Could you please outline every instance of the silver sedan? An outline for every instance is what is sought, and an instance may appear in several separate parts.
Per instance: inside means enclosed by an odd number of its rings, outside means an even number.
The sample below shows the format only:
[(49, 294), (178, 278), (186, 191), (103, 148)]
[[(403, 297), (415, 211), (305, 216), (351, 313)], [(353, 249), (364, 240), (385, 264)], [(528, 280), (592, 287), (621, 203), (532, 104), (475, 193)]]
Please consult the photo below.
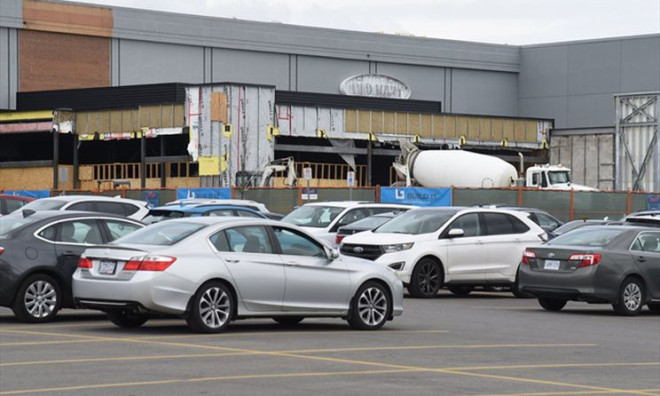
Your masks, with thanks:
[(390, 270), (366, 260), (340, 256), (337, 252), (295, 226), (266, 219), (229, 218), (221, 219), (199, 217), (157, 223), (119, 239), (109, 245), (88, 248), (81, 258), (73, 279), (73, 293), (77, 306), (105, 311), (113, 323), (121, 327), (138, 327), (146, 322), (150, 313), (173, 314), (183, 316), (192, 330), (200, 332), (221, 332), (232, 320), (256, 317), (270, 317), (283, 325), (293, 325), (308, 317), (336, 317), (345, 319), (353, 328), (369, 330), (377, 329), (402, 312), (403, 285)]

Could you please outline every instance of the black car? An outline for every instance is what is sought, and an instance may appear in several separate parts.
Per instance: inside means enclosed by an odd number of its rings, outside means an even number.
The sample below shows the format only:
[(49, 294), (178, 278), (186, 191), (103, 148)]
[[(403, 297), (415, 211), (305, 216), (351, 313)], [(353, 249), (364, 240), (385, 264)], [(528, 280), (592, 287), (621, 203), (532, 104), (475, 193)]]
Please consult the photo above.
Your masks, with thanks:
[(360, 232), (372, 230), (405, 211), (397, 211), (395, 212), (389, 212), (377, 214), (361, 219), (347, 225), (340, 227), (337, 231), (335, 242), (336, 244), (340, 244), (344, 237)]
[(53, 319), (61, 307), (73, 307), (71, 286), (73, 273), (77, 267), (79, 258), (85, 249), (91, 245), (104, 244), (143, 227), (142, 223), (119, 216), (75, 211), (38, 211), (23, 210), (18, 213), (0, 217), (0, 306), (10, 307), (19, 320), (27, 322), (45, 322)]
[(522, 291), (537, 297), (541, 306), (546, 310), (557, 311), (563, 308), (568, 301), (582, 301), (590, 303), (611, 303), (616, 312), (622, 315), (636, 315), (646, 303), (652, 311), (660, 312), (660, 229), (653, 227), (641, 227), (628, 225), (584, 226), (556, 238), (539, 247), (531, 247), (525, 250), (519, 272), (519, 286)]

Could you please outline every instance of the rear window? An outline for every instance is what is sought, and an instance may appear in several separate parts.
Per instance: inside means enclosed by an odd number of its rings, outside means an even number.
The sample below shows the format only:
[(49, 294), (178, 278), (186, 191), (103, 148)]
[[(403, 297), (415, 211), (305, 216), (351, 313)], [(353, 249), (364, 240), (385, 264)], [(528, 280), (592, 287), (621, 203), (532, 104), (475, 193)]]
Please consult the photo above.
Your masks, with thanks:
[(12, 232), (17, 230), (24, 226), (26, 226), (39, 220), (33, 217), (24, 217), (21, 215), (10, 215), (6, 216), (0, 217), (0, 237), (4, 237), (9, 236)]
[(164, 222), (154, 224), (115, 240), (112, 244), (140, 244), (149, 245), (170, 246), (175, 244), (207, 226), (206, 224), (191, 223), (179, 221), (174, 222)]
[(601, 247), (607, 245), (620, 235), (628, 231), (624, 229), (616, 229), (601, 227), (587, 227), (574, 230), (551, 240), (547, 245), (580, 246), (586, 246)]
[(161, 221), (166, 220), (185, 217), (190, 214), (185, 212), (173, 210), (150, 210), (148, 214), (142, 221), (143, 223), (148, 224), (156, 223)]
[(28, 209), (36, 211), (47, 210), (58, 210), (64, 206), (67, 202), (62, 200), (50, 199), (42, 199), (33, 201), (23, 207), (23, 209)]

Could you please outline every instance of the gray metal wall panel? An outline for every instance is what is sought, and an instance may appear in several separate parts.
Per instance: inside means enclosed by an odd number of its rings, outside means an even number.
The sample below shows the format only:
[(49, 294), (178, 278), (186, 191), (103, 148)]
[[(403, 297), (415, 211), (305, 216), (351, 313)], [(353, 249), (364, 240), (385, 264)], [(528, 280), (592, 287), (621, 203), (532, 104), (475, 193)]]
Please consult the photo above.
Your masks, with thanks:
[(622, 42), (621, 88), (621, 92), (639, 92), (660, 91), (660, 37), (634, 40), (626, 40)]
[[(390, 76), (394, 76), (400, 81), (407, 85), (412, 91), (411, 99), (439, 101), (444, 102), (445, 82), (445, 68), (419, 66), (398, 64), (381, 63), (377, 63), (373, 72)], [(443, 112), (445, 108), (443, 102)]]
[(570, 96), (566, 98), (567, 102), (567, 115), (565, 124), (569, 126), (588, 127), (606, 126), (613, 125), (615, 121), (614, 106), (614, 99), (613, 94), (601, 94), (599, 95), (580, 95)]
[(202, 47), (176, 45), (172, 44), (151, 43), (132, 40), (120, 40), (119, 51), (120, 78), (119, 85), (132, 85), (171, 82), (196, 83), (204, 83), (204, 56)]
[(585, 185), (603, 190), (610, 190), (614, 188), (614, 168), (613, 164), (614, 158), (614, 134), (605, 134), (594, 131), (590, 134), (559, 136), (552, 136), (550, 143), (550, 164), (561, 164), (572, 169), (572, 182)]
[(568, 46), (568, 95), (587, 95), (594, 94), (613, 93), (618, 91), (620, 87), (621, 41), (614, 41), (612, 42), (600, 42), (594, 43), (576, 44)]
[(316, 56), (329, 56), (346, 59), (438, 66), (517, 72), (519, 68), (519, 47), (504, 45), (464, 42), (351, 31), (239, 20), (235, 19), (176, 14), (119, 7), (112, 7), (114, 20), (113, 30), (115, 37), (138, 40), (245, 50)]
[(567, 97), (563, 96), (558, 96), (555, 97), (527, 98), (519, 102), (519, 115), (527, 117), (545, 118), (554, 119), (555, 121), (554, 128), (565, 128), (568, 126), (566, 121), (568, 112)]
[(567, 94), (568, 86), (568, 49), (566, 45), (559, 45), (554, 47), (532, 48), (523, 50), (521, 54), (521, 64), (525, 66), (521, 70), (519, 77), (519, 94), (521, 98), (535, 98), (539, 97), (564, 96)]
[[(10, 35), (9, 33), (10, 29), (0, 28), (0, 76), (9, 76), (10, 65), (12, 64), (12, 58), (10, 55)], [(14, 95), (10, 88), (10, 78), (0, 78), (0, 109), (10, 109), (10, 98)]]
[(212, 52), (212, 76), (213, 82), (238, 82), (276, 86), (277, 89), (284, 90), (289, 90), (289, 59), (288, 55), (272, 53), (266, 53), (214, 48)]
[(302, 56), (297, 56), (297, 91), (304, 92), (314, 92), (321, 93), (340, 94), (339, 87), (343, 80), (354, 75), (365, 74), (369, 72), (369, 62), (316, 57)]
[(452, 84), (452, 111), (456, 113), (497, 115), (506, 116), (514, 116), (518, 114), (517, 107), (517, 74), (468, 70), (460, 70), (454, 69)]
[(22, 0), (0, 0), (0, 26), (7, 28), (23, 28), (22, 11)]

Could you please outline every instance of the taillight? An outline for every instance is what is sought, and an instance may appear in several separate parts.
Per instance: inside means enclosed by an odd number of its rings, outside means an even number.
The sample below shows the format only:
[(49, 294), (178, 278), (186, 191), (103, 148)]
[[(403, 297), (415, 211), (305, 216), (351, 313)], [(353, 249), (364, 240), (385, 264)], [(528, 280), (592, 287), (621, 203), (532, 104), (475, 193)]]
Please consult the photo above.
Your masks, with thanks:
[(522, 262), (524, 264), (529, 265), (529, 259), (532, 258), (536, 258), (536, 256), (534, 252), (529, 250), (525, 250), (523, 253)]
[(5, 248), (1, 247), (0, 248), (0, 254), (2, 254), (5, 250)]
[(147, 256), (143, 258), (134, 258), (130, 260), (124, 265), (123, 270), (128, 271), (164, 271), (172, 264), (176, 261), (176, 258), (167, 256)]
[(338, 235), (337, 233), (335, 241), (336, 244), (340, 244), (344, 238), (346, 236), (344, 235)]
[(584, 267), (592, 266), (593, 265), (597, 265), (601, 259), (601, 254), (573, 254), (569, 257), (569, 261), (580, 261), (579, 268)]
[(84, 268), (89, 269), (93, 268), (93, 264), (91, 259), (85, 257), (81, 257), (78, 262), (78, 268)]

